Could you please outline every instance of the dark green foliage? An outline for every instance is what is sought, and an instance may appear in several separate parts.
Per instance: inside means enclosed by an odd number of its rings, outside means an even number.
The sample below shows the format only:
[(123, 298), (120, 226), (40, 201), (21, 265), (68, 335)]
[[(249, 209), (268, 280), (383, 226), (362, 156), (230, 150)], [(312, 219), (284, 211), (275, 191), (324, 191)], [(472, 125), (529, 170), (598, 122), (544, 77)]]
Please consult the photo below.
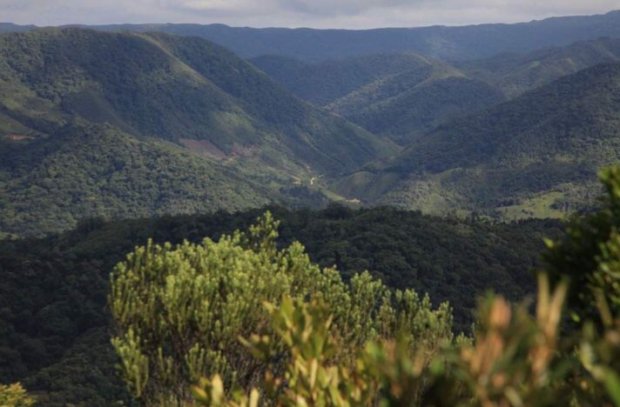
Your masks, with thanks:
[(562, 278), (568, 278), (571, 283), (569, 303), (574, 316), (582, 320), (594, 314), (602, 299), (597, 297), (598, 293), (603, 294), (613, 316), (620, 312), (620, 289), (618, 285), (618, 234), (620, 226), (620, 167), (612, 167), (601, 171), (600, 178), (607, 192), (600, 204), (600, 209), (593, 213), (574, 218), (567, 228), (565, 236), (557, 242), (548, 241), (549, 247), (544, 256), (545, 268), (556, 281)]
[(499, 103), (504, 100), (501, 92), (483, 82), (466, 78), (455, 70), (450, 73), (450, 68), (438, 68), (420, 76), (420, 72), (410, 71), (373, 83), (334, 102), (329, 108), (372, 132), (388, 137), (400, 145), (407, 145), (421, 135), (450, 120), (470, 113), (474, 113)]
[(275, 55), (263, 56), (251, 59), (250, 62), (262, 70), (294, 94), (317, 105), (326, 105), (355, 91), (364, 86), (381, 79), (407, 71), (418, 69), (428, 71), (433, 63), (439, 64), (439, 61), (430, 61), (426, 58), (413, 54), (380, 54), (365, 56), (330, 60), (318, 63), (308, 63), (290, 58)]
[(32, 116), (37, 106), (46, 106), (49, 120), (61, 121), (69, 117), (78, 117), (96, 123), (106, 122), (132, 134), (180, 142), (185, 139), (207, 140), (228, 155), (235, 144), (245, 147), (269, 145), (276, 150), (288, 147), (280, 153), (292, 153), (288, 160), (314, 166), (319, 170), (335, 170), (334, 159), (338, 157), (339, 171), (374, 157), (384, 146), (370, 135), (342, 121), (302, 103), (267, 79), (258, 71), (223, 48), (199, 39), (174, 37), (162, 34), (113, 34), (73, 28), (40, 30), (24, 34), (3, 35), (0, 39), (0, 54), (5, 55), (0, 70), (3, 75), (1, 85), (18, 93), (4, 96), (4, 103), (10, 117)]
[(600, 38), (594, 40), (579, 42), (563, 47), (546, 48), (525, 54), (519, 54), (503, 53), (488, 59), (462, 62), (455, 64), (470, 76), (484, 81), (501, 89), (506, 95), (513, 97), (567, 75), (575, 73), (581, 70), (598, 64), (616, 62), (620, 61), (620, 40), (616, 38)]
[(224, 207), (231, 211), (263, 205), (270, 201), (267, 190), (243, 179), (235, 171), (202, 159), (176, 146), (154, 141), (140, 141), (113, 128), (92, 126), (59, 132), (54, 137), (41, 140), (26, 146), (13, 146), (1, 155), (0, 172), (8, 175), (0, 199), (0, 230), (22, 236), (37, 236), (71, 228), (82, 218), (101, 216), (109, 218), (128, 217), (144, 217), (173, 213), (193, 213), (217, 210)]
[[(516, 167), (527, 161), (536, 163), (547, 157), (552, 158), (557, 155), (572, 156), (578, 152), (582, 159), (586, 154), (593, 165), (600, 164), (602, 160), (618, 157), (614, 144), (620, 118), (617, 114), (618, 101), (615, 95), (620, 85), (620, 63), (598, 66), (561, 79), (553, 83), (481, 113), (449, 123), (422, 137), (409, 147), (392, 166), (397, 171), (427, 171), (435, 173), (458, 167), (467, 168), (486, 163)], [(607, 143), (611, 148), (607, 149), (600, 143)]]
[(386, 184), (385, 189), (390, 193), (368, 196), (369, 201), (389, 203), (431, 211), (436, 210), (464, 209), (507, 218), (534, 216), (560, 216), (575, 203), (581, 208), (589, 205), (593, 195), (598, 195), (597, 185), (593, 183), (594, 175), (600, 167), (613, 163), (620, 159), (620, 100), (617, 96), (620, 89), (620, 64), (606, 64), (587, 69), (566, 77), (478, 114), (452, 121), (418, 138), (395, 159), (368, 169), (374, 176), (367, 176), (361, 185), (359, 195), (354, 190), (349, 194), (363, 198), (366, 185)]
[(486, 83), (468, 78), (462, 72), (440, 61), (413, 54), (396, 55), (377, 55), (347, 58), (312, 64), (275, 56), (266, 56), (253, 59), (252, 62), (293, 93), (311, 102), (321, 105), (372, 132), (389, 138), (399, 144), (405, 145), (417, 135), (427, 132), (447, 120), (483, 109), (504, 100), (502, 93)]
[[(0, 292), (1, 327), (0, 350), (4, 364), (0, 365), (0, 382), (24, 381), (28, 389), (48, 392), (49, 403), (60, 403), (64, 400), (80, 400), (79, 394), (86, 394), (93, 404), (123, 396), (118, 387), (103, 394), (92, 392), (99, 386), (112, 386), (115, 381), (109, 375), (113, 358), (99, 344), (107, 326), (105, 299), (110, 269), (128, 252), (151, 237), (157, 242), (201, 241), (205, 236), (216, 238), (235, 229), (245, 228), (263, 211), (257, 210), (234, 215), (221, 212), (213, 215), (168, 217), (108, 223), (95, 219), (80, 223), (76, 230), (44, 239), (0, 242), (0, 273), (3, 277)], [(515, 300), (531, 292), (533, 283), (528, 270), (536, 266), (543, 236), (556, 236), (559, 232), (559, 223), (550, 221), (532, 221), (515, 224), (484, 224), (434, 218), (415, 213), (383, 208), (354, 211), (343, 207), (334, 206), (322, 211), (290, 211), (274, 208), (274, 216), (283, 221), (280, 228), (281, 244), (286, 245), (296, 238), (306, 246), (312, 260), (323, 266), (336, 265), (347, 280), (353, 273), (367, 269), (390, 286), (400, 288), (410, 287), (421, 293), (430, 292), (435, 304), (448, 299), (453, 305), (457, 330), (468, 330), (475, 296), (491, 287)], [(84, 378), (84, 361), (95, 364), (91, 379)], [(64, 376), (57, 388), (51, 385), (57, 375)], [(97, 356), (89, 352), (91, 348), (97, 350)]]

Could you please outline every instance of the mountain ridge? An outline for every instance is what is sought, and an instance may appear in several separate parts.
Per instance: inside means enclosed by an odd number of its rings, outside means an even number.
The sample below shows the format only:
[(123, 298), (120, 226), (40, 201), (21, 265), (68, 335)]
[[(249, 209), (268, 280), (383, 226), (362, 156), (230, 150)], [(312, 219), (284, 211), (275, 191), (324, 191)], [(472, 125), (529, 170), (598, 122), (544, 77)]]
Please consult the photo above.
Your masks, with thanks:
[(90, 26), (101, 30), (112, 31), (160, 31), (188, 36), (199, 36), (210, 40), (232, 50), (240, 56), (247, 58), (273, 54), (284, 55), (308, 61), (318, 61), (345, 56), (357, 56), (382, 52), (395, 53), (410, 51), (449, 60), (462, 60), (488, 57), (501, 52), (525, 52), (544, 47), (567, 45), (576, 41), (606, 36), (620, 37), (620, 10), (614, 10), (607, 13), (584, 16), (564, 16), (511, 24), (483, 24), (460, 26), (436, 26), (396, 28), (379, 28), (363, 30), (295, 28), (266, 28), (232, 27), (222, 24), (125, 24)]

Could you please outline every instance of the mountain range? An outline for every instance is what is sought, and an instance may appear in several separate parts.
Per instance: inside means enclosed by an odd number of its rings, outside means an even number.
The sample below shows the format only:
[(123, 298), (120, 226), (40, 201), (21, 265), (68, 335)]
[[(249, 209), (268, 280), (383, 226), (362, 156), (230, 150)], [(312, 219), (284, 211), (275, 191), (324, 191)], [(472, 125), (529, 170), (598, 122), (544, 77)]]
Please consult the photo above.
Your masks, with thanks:
[[(163, 32), (184, 36), (202, 37), (227, 48), (244, 58), (250, 58), (266, 55), (279, 55), (312, 62), (355, 56), (416, 52), (428, 56), (450, 61), (478, 59), (492, 57), (501, 53), (511, 52), (521, 53), (552, 46), (565, 46), (575, 42), (603, 37), (620, 37), (620, 10), (599, 15), (558, 17), (513, 24), (486, 24), (463, 26), (434, 26), (410, 28), (384, 28), (360, 30), (295, 28), (266, 28), (232, 27), (221, 24), (202, 25), (198, 24), (125, 24), (90, 26), (88, 27), (106, 31)], [(21, 31), (37, 29), (32, 25), (23, 26), (7, 23), (0, 23), (0, 31)]]
[[(620, 159), (618, 82), (620, 58), (619, 12), (599, 16), (560, 18), (522, 24), (445, 28), (370, 30), (363, 31), (236, 29), (220, 26), (161, 25), (45, 28), (1, 24), (0, 43), (0, 236), (42, 235), (68, 229), (87, 217), (129, 218), (220, 210), (233, 211), (275, 203), (291, 206), (322, 206), (333, 200), (354, 205), (392, 205), (436, 214), (481, 215), (499, 219), (564, 216), (569, 212), (591, 206), (597, 193), (595, 175), (599, 168)], [(257, 43), (269, 33), (280, 53), (243, 60), (234, 53), (203, 38), (217, 31), (230, 40), (253, 32)], [(455, 44), (430, 50), (421, 39), (431, 31), (453, 39)], [(355, 43), (358, 35), (373, 36), (367, 48), (336, 53), (340, 39)], [(320, 56), (309, 51), (323, 35), (331, 41)], [(283, 42), (306, 41), (295, 56)], [(487, 45), (479, 49), (466, 42), (468, 38), (483, 38)], [(390, 42), (380, 34), (398, 34), (402, 44)], [(258, 53), (270, 51), (251, 41), (246, 44)], [(373, 40), (385, 45), (378, 53), (372, 49)], [(305, 40), (297, 36), (301, 31), (314, 33)], [(244, 56), (252, 56), (232, 44), (233, 50)], [(513, 33), (501, 40), (498, 32)], [(559, 47), (573, 38), (581, 41)], [(563, 41), (559, 33), (571, 32)]]
[(186, 36), (202, 37), (228, 48), (244, 58), (249, 58), (264, 55), (281, 55), (315, 62), (329, 59), (385, 53), (398, 53), (415, 52), (449, 61), (483, 58), (506, 52), (527, 52), (543, 47), (568, 45), (577, 41), (606, 37), (620, 37), (620, 11), (613, 11), (606, 14), (589, 16), (557, 17), (517, 24), (485, 24), (456, 27), (436, 26), (413, 28), (384, 28), (363, 30), (262, 28), (232, 27), (220, 24), (206, 25), (176, 24), (110, 25), (96, 27), (103, 30), (156, 31)]

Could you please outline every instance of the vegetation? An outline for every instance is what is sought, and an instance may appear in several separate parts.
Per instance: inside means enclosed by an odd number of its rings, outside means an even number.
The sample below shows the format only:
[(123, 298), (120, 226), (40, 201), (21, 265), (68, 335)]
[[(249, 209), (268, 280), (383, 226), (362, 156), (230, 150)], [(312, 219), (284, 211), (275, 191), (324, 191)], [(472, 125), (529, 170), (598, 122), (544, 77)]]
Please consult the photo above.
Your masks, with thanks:
[(79, 219), (96, 216), (116, 218), (199, 212), (225, 208), (232, 210), (259, 206), (268, 202), (284, 202), (295, 204), (310, 195), (310, 203), (326, 201), (314, 179), (351, 170), (366, 162), (394, 151), (394, 147), (352, 124), (302, 102), (276, 85), (257, 70), (231, 53), (204, 40), (174, 37), (162, 34), (115, 34), (73, 28), (37, 30), (33, 32), (0, 35), (0, 143), (0, 230), (4, 233), (27, 235), (55, 232), (73, 227)]
[[(266, 361), (274, 371), (281, 371), (286, 360), (280, 349), (292, 340), (270, 330), (263, 304), (266, 300), (285, 311), (293, 307), (290, 299), (278, 305), (280, 298), (289, 296), (299, 301), (320, 297), (329, 313), (334, 329), (324, 333), (336, 338), (338, 352), (329, 358), (335, 363), (344, 363), (357, 353), (367, 340), (377, 337), (393, 337), (398, 334), (432, 354), (443, 341), (451, 338), (451, 312), (446, 302), (433, 311), (428, 297), (421, 298), (412, 290), (390, 292), (386, 286), (366, 273), (354, 275), (347, 286), (335, 269), (321, 269), (311, 263), (302, 245), (296, 242), (280, 250), (276, 250), (277, 226), (268, 211), (248, 232), (222, 236), (217, 243), (208, 239), (197, 245), (185, 243), (175, 247), (149, 244), (138, 248), (117, 266), (112, 276), (109, 302), (118, 333), (112, 342), (122, 361), (123, 375), (135, 396), (145, 405), (177, 405), (190, 397), (187, 391), (191, 383), (202, 376), (220, 373), (226, 383), (246, 388), (259, 380), (265, 373)], [(272, 353), (260, 361), (253, 360), (252, 353), (238, 343), (238, 337), (248, 337), (251, 333), (260, 345), (272, 347)], [(280, 330), (291, 323), (285, 314), (280, 322)], [(314, 344), (306, 343), (307, 348), (321, 348), (324, 338)]]
[(408, 145), (419, 136), (432, 130), (443, 123), (462, 116), (479, 111), (504, 101), (501, 92), (485, 83), (465, 77), (457, 70), (439, 65), (422, 75), (420, 71), (408, 71), (372, 83), (332, 103), (329, 108), (368, 130), (387, 137), (401, 145)]
[(34, 403), (34, 399), (27, 394), (23, 387), (18, 383), (10, 385), (6, 385), (0, 384), (0, 406), (15, 407), (31, 407)]
[(371, 55), (330, 60), (314, 63), (308, 63), (297, 60), (276, 55), (267, 55), (251, 59), (250, 62), (294, 94), (316, 105), (325, 106), (371, 83), (408, 71), (420, 71), (424, 73), (429, 72), (434, 64), (441, 65), (441, 63), (412, 53), (405, 54), (385, 54)]
[[(591, 262), (596, 267), (579, 269), (587, 284), (577, 287), (584, 296), (567, 296), (570, 275), (577, 271), (576, 267), (558, 275), (551, 284), (545, 270), (538, 274), (538, 292), (534, 316), (525, 305), (513, 307), (504, 298), (491, 294), (481, 303), (473, 338), (451, 338), (447, 304), (434, 312), (423, 305), (414, 292), (396, 293), (394, 299), (367, 276), (355, 276), (348, 289), (330, 272), (313, 267), (297, 243), (279, 252), (274, 248), (275, 228), (268, 213), (246, 234), (237, 233), (216, 243), (206, 240), (202, 246), (188, 245), (138, 248), (113, 272), (110, 302), (122, 336), (113, 340), (123, 364), (127, 383), (143, 405), (196, 405), (188, 393), (177, 389), (180, 381), (187, 387), (196, 380), (195, 372), (217, 371), (192, 388), (197, 403), (210, 406), (307, 405), (343, 406), (358, 405), (477, 405), (481, 406), (620, 405), (620, 340), (618, 267), (620, 263), (618, 202), (620, 198), (620, 169), (616, 167), (601, 176), (610, 193), (601, 211), (575, 220), (568, 235), (556, 245), (549, 243), (548, 271), (554, 276), (566, 263)], [(274, 288), (284, 288), (263, 304), (269, 321), (256, 308), (244, 306), (247, 297), (256, 298), (252, 293), (232, 296), (255, 276), (242, 265), (251, 258), (267, 260), (276, 272)], [(216, 351), (209, 359), (209, 350), (218, 348), (223, 340), (203, 340), (219, 331), (229, 326), (248, 356), (231, 374), (226, 368), (229, 359)], [(587, 304), (594, 313), (575, 320), (577, 327), (561, 327), (565, 308), (573, 314)], [(598, 231), (594, 241), (582, 239), (596, 225), (612, 232)], [(235, 272), (226, 278), (217, 271), (228, 264)], [(140, 391), (153, 382), (157, 383), (152, 393)], [(258, 277), (257, 292), (268, 298)], [(160, 332), (160, 326), (171, 323), (180, 325)], [(188, 353), (174, 354), (179, 346), (184, 346)], [(209, 322), (200, 321), (202, 315), (215, 317)], [(157, 341), (165, 331), (166, 344)], [(242, 323), (250, 309), (252, 317)], [(304, 275), (312, 279), (303, 285)], [(250, 337), (242, 332), (255, 331)], [(238, 349), (230, 345), (221, 349)]]
[[(0, 287), (0, 330), (0, 382), (9, 383), (20, 380), (45, 406), (64, 407), (68, 402), (78, 406), (107, 406), (129, 398), (113, 367), (118, 363), (109, 341), (109, 315), (105, 308), (109, 272), (128, 253), (151, 237), (155, 244), (180, 244), (186, 239), (199, 246), (205, 237), (215, 240), (238, 229), (247, 229), (264, 210), (254, 210), (233, 214), (223, 212), (203, 215), (169, 216), (139, 220), (108, 222), (98, 219), (81, 222), (76, 230), (47, 238), (0, 241), (0, 273), (3, 277)], [(431, 295), (434, 306), (449, 300), (453, 308), (455, 332), (468, 331), (473, 321), (472, 310), (476, 307), (475, 297), (491, 288), (515, 301), (535, 292), (529, 270), (538, 266), (544, 236), (558, 236), (561, 224), (551, 221), (530, 221), (511, 224), (494, 224), (436, 218), (389, 208), (353, 210), (338, 206), (332, 206), (322, 211), (270, 209), (280, 221), (278, 248), (285, 248), (297, 239), (305, 246), (312, 262), (323, 268), (336, 266), (345, 281), (350, 281), (353, 275), (369, 270), (374, 279), (380, 279), (386, 286), (399, 289), (410, 289)]]
[(478, 114), (452, 121), (420, 137), (393, 160), (364, 168), (366, 175), (360, 183), (341, 181), (339, 190), (346, 195), (366, 198), (367, 202), (394, 204), (410, 208), (446, 212), (451, 210), (472, 211), (501, 218), (507, 212), (516, 217), (548, 216), (554, 213), (565, 214), (592, 205), (596, 187), (592, 180), (599, 167), (616, 162), (620, 158), (618, 101), (613, 95), (620, 84), (620, 64), (598, 65), (563, 78)]
[(387, 55), (381, 54), (332, 60), (311, 64), (279, 56), (265, 56), (252, 59), (252, 63), (263, 70), (273, 79), (298, 96), (313, 103), (326, 106), (329, 110), (339, 114), (373, 133), (387, 138), (401, 145), (406, 145), (419, 135), (429, 131), (438, 125), (453, 118), (478, 111), (503, 101), (503, 95), (499, 90), (481, 81), (467, 77), (465, 73), (443, 62), (414, 54), (401, 54)]
[(470, 76), (486, 82), (501, 89), (507, 96), (514, 97), (528, 91), (549, 83), (559, 78), (599, 64), (616, 62), (620, 61), (620, 39), (606, 37), (577, 42), (564, 47), (552, 47), (534, 51), (524, 54), (504, 53), (487, 59), (460, 62), (456, 65)]
[[(40, 30), (0, 23), (0, 31), (26, 31), (0, 37), (0, 384), (0, 405), (86, 406), (133, 405), (380, 405), (479, 406), (620, 405), (620, 234), (620, 170), (614, 167), (601, 173), (607, 195), (597, 203), (593, 173), (620, 158), (620, 65), (617, 39), (601, 39), (519, 55), (506, 54), (483, 60), (446, 63), (402, 50), (418, 49), (453, 59), (485, 55), (496, 46), (506, 51), (538, 48), (520, 29), (544, 32), (549, 45), (616, 31), (618, 12), (603, 16), (535, 22), (524, 25), (367, 31), (261, 30), (179, 25), (126, 27), (138, 33), (109, 33), (77, 28)], [(278, 55), (253, 60), (284, 87), (233, 54), (203, 39), (142, 32), (148, 29), (225, 38), (242, 50), (278, 47), (305, 62)], [(494, 220), (560, 217), (585, 208), (561, 237), (557, 220), (533, 220), (497, 224)], [(376, 48), (372, 41), (351, 43), (354, 38), (384, 39), (400, 36), (379, 54), (350, 57)], [(409, 212), (391, 207), (355, 209), (328, 203), (331, 198), (356, 206), (388, 204), (425, 212)], [(511, 32), (488, 43), (478, 41), (481, 30), (488, 33)], [(292, 95), (284, 88), (325, 107), (316, 108)], [(334, 51), (342, 59), (325, 61)]]
[(174, 213), (190, 213), (214, 211), (224, 207), (234, 210), (260, 206), (269, 202), (266, 189), (244, 179), (236, 172), (197, 157), (177, 147), (156, 141), (139, 141), (126, 134), (108, 126), (92, 126), (76, 129), (71, 129), (26, 147), (11, 148), (3, 158), (0, 170), (9, 175), (3, 184), (4, 192), (0, 197), (0, 229), (20, 236), (39, 236), (74, 227), (82, 218), (102, 216), (107, 218), (130, 217), (144, 217)]

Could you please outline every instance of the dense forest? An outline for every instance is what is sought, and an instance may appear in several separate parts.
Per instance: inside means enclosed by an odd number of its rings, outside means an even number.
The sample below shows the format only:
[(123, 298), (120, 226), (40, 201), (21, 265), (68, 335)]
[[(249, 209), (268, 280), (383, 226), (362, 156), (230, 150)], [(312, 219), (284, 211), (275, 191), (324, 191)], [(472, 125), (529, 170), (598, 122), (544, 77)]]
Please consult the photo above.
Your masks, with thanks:
[[(262, 209), (233, 214), (221, 212), (212, 215), (167, 217), (117, 222), (106, 222), (95, 219), (84, 221), (73, 231), (41, 239), (6, 240), (0, 244), (2, 331), (0, 383), (19, 380), (46, 400), (46, 405), (60, 406), (67, 402), (102, 406), (123, 397), (123, 387), (114, 374), (114, 356), (108, 340), (108, 313), (105, 306), (109, 272), (136, 245), (145, 244), (148, 238), (161, 243), (199, 242), (205, 237), (217, 238), (236, 229), (245, 229), (262, 213)], [(304, 244), (312, 260), (325, 267), (336, 266), (345, 280), (365, 269), (391, 287), (408, 287), (430, 295), (435, 305), (448, 300), (453, 306), (455, 332), (469, 331), (476, 297), (490, 288), (515, 300), (534, 293), (534, 282), (531, 272), (538, 265), (544, 237), (558, 236), (562, 227), (555, 221), (529, 221), (511, 224), (498, 224), (435, 218), (416, 213), (387, 208), (353, 210), (339, 205), (320, 211), (271, 208), (274, 217), (280, 221), (278, 245), (284, 247), (296, 239)], [(27, 296), (23, 295), (22, 287), (29, 287)]]

